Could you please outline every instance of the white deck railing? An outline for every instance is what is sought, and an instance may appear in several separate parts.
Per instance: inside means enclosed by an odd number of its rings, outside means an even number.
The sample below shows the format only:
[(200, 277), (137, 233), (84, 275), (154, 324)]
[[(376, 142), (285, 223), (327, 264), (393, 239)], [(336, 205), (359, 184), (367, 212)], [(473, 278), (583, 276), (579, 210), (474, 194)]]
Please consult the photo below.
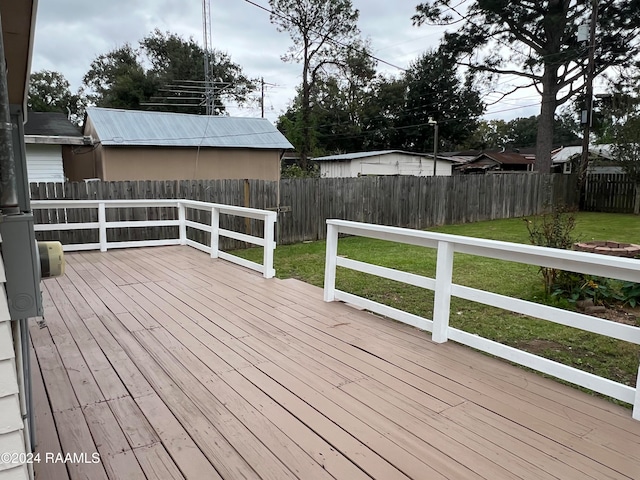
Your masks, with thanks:
[[(640, 282), (640, 261), (638, 260), (466, 237), (338, 220), (328, 220), (324, 293), (325, 301), (344, 301), (432, 333), (432, 341), (440, 343), (451, 340), (631, 404), (633, 405), (633, 418), (640, 421), (640, 368), (635, 388), (600, 377), (449, 326), (451, 296), (453, 296), (629, 342), (640, 345), (640, 328), (464, 286), (452, 283), (452, 276), (455, 252), (552, 268), (635, 282)], [(354, 235), (437, 249), (436, 279), (340, 257), (337, 253), (339, 234)], [(428, 319), (335, 289), (336, 271), (337, 266), (366, 273), (435, 291), (433, 321)]]
[[(35, 200), (31, 201), (31, 209), (64, 209), (64, 218), (68, 209), (96, 209), (98, 222), (41, 224), (35, 224), (35, 231), (57, 231), (95, 229), (99, 230), (99, 242), (86, 244), (68, 244), (63, 246), (65, 251), (95, 250), (106, 251), (113, 248), (121, 248), (178, 245), (187, 245), (209, 253), (212, 258), (220, 258), (260, 272), (267, 278), (271, 278), (276, 274), (273, 265), (273, 253), (276, 246), (274, 232), (277, 214), (271, 211), (188, 200)], [(178, 226), (178, 237), (169, 239), (114, 242), (108, 242), (107, 230), (117, 228), (166, 227)], [(107, 221), (106, 210), (117, 208), (149, 208), (152, 207), (176, 208), (178, 212), (178, 220)], [(263, 264), (252, 262), (219, 250), (219, 240), (221, 236), (264, 247)], [(258, 237), (220, 228), (220, 214), (260, 220), (264, 221), (264, 237)], [(187, 238), (187, 227), (212, 234), (209, 246)], [(187, 220), (187, 213), (189, 209), (211, 212), (211, 223), (208, 224)]]

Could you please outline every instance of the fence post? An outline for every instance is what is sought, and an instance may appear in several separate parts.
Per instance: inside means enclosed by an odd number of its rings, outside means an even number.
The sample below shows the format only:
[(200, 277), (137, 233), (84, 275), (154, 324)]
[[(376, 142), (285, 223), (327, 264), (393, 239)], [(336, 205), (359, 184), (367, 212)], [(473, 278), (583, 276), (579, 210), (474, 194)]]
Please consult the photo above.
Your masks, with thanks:
[(335, 300), (335, 286), (337, 262), (338, 232), (338, 227), (329, 223), (331, 221), (327, 220), (326, 256), (325, 267), (324, 294), (324, 302), (330, 302)]
[(436, 276), (436, 283), (433, 313), (433, 323), (432, 340), (437, 343), (443, 343), (447, 341), (448, 337), (448, 332), (450, 312), (450, 306), (452, 279), (454, 247), (450, 242), (438, 241)]
[(635, 396), (633, 409), (632, 414), (632, 418), (640, 421), (640, 368), (639, 366), (638, 372), (636, 386)]
[(186, 210), (185, 206), (181, 201), (178, 204), (179, 228), (179, 239), (180, 245), (186, 245), (187, 236), (186, 231)]
[(264, 239), (265, 241), (263, 255), (263, 276), (266, 278), (273, 278), (275, 275), (275, 271), (273, 267), (274, 259), (274, 251), (276, 247), (274, 233), (277, 216), (276, 212), (271, 212), (264, 218)]
[(219, 246), (219, 212), (218, 208), (214, 207), (211, 210), (211, 240), (210, 242), (211, 250), (210, 254), (211, 258), (218, 258)]
[(107, 239), (106, 216), (106, 208), (104, 202), (99, 202), (98, 207), (99, 236), (100, 250), (102, 252), (107, 252)]

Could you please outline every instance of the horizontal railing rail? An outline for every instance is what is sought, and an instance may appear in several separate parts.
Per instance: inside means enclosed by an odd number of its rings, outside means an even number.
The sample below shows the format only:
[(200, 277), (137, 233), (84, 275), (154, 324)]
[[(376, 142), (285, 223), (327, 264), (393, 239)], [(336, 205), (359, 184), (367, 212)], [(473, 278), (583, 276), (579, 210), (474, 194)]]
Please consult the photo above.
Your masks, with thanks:
[[(635, 282), (640, 282), (640, 264), (639, 260), (474, 238), (339, 220), (327, 220), (327, 237), (324, 294), (325, 301), (343, 301), (432, 333), (432, 341), (441, 343), (451, 340), (628, 403), (633, 405), (633, 418), (640, 421), (640, 367), (635, 388), (454, 328), (449, 325), (451, 296), (453, 296), (636, 344), (640, 344), (640, 328), (465, 286), (453, 284), (454, 253), (461, 253)], [(341, 233), (437, 249), (436, 279), (385, 267), (382, 267), (338, 256), (338, 238)], [(336, 289), (336, 267), (341, 267), (428, 289), (435, 292), (432, 320), (416, 315)]]
[[(31, 204), (32, 210), (63, 210), (57, 217), (67, 218), (66, 211), (72, 209), (96, 209), (98, 221), (69, 223), (63, 222), (48, 224), (36, 224), (34, 228), (36, 232), (81, 230), (98, 230), (98, 243), (69, 244), (63, 245), (65, 251), (99, 250), (103, 252), (113, 248), (122, 248), (179, 245), (187, 245), (209, 253), (212, 258), (220, 258), (260, 272), (267, 278), (271, 278), (276, 274), (273, 265), (273, 253), (276, 246), (274, 233), (277, 214), (271, 211), (189, 200), (159, 199), (155, 200), (32, 200)], [(145, 227), (178, 227), (178, 238), (150, 240), (118, 241), (108, 241), (107, 230), (119, 228), (142, 228)], [(178, 219), (107, 221), (107, 210), (119, 208), (157, 208), (155, 207), (176, 208)], [(262, 265), (219, 250), (220, 237), (234, 239), (263, 247), (263, 261)], [(264, 221), (264, 235), (260, 237), (220, 228), (220, 214)], [(187, 219), (187, 213), (189, 209), (211, 212), (211, 220), (210, 225)], [(209, 246), (188, 238), (187, 227), (209, 233), (211, 240)]]

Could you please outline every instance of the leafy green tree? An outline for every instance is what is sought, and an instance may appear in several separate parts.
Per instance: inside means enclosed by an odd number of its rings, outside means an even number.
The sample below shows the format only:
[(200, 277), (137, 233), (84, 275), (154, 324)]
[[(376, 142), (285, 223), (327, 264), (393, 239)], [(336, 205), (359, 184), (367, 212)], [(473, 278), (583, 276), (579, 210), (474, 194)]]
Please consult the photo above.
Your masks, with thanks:
[(457, 74), (456, 57), (441, 49), (427, 51), (411, 64), (405, 75), (406, 90), (405, 95), (405, 111), (396, 126), (401, 130), (402, 144), (403, 148), (416, 151), (432, 151), (434, 146), (434, 129), (429, 123), (429, 119), (437, 120), (439, 127), (439, 149), (451, 150), (465, 141), (477, 127), (479, 116), (484, 112), (484, 105), (481, 100), (479, 92), (473, 86), (472, 77), (462, 78)]
[(284, 61), (302, 63), (302, 85), (300, 95), (300, 132), (301, 140), (300, 147), (301, 167), (307, 170), (309, 157), (312, 147), (312, 91), (322, 72), (330, 65), (335, 65), (340, 63), (358, 37), (359, 31), (356, 24), (360, 12), (353, 8), (351, 0), (270, 0), (269, 4), (272, 10), (271, 21), (282, 32), (288, 32), (293, 43), (287, 54), (282, 57)]
[[(535, 146), (538, 127), (538, 115), (529, 117), (520, 117), (509, 121), (501, 120), (481, 121), (473, 135), (464, 143), (464, 148), (488, 150), (503, 148), (511, 150), (531, 147)], [(554, 121), (554, 131), (553, 146), (557, 147), (578, 144), (581, 138), (578, 134), (580, 127), (571, 111), (565, 111), (557, 115)]]
[[(514, 89), (535, 86), (541, 95), (541, 107), (536, 146), (536, 170), (550, 172), (555, 109), (571, 99), (582, 89), (587, 55), (587, 46), (576, 41), (578, 26), (588, 23), (590, 15), (589, 3), (575, 0), (552, 0), (542, 2), (527, 0), (431, 0), (417, 5), (417, 13), (413, 18), (415, 24), (436, 23), (442, 25), (456, 25), (456, 30), (445, 34), (445, 43), (448, 49), (465, 59), (459, 63), (474, 71), (485, 72), (490, 76), (504, 74), (515, 75), (525, 80)], [(592, 0), (599, 8), (595, 75), (612, 66), (626, 64), (638, 54), (637, 38), (640, 32), (640, 0), (610, 0), (599, 2)]]
[[(204, 67), (204, 56), (202, 48), (192, 39), (186, 40), (173, 33), (156, 30), (139, 42), (139, 48), (133, 48), (130, 44), (126, 44), (106, 54), (99, 55), (92, 63), (90, 69), (84, 77), (84, 85), (92, 92), (90, 99), (98, 106), (119, 108), (148, 109), (189, 113), (204, 113), (204, 103), (192, 100), (203, 95)], [(240, 66), (232, 62), (228, 54), (214, 50), (212, 57), (212, 70), (217, 89), (214, 94), (214, 111), (219, 114), (225, 112), (225, 103), (232, 100), (241, 103), (246, 100), (248, 94), (255, 89), (254, 83), (244, 75)], [(145, 69), (144, 64), (151, 64), (150, 68)], [(160, 104), (151, 106), (144, 105), (148, 103)]]
[[(190, 92), (202, 90), (202, 85), (193, 82), (201, 82), (204, 78), (204, 50), (191, 38), (186, 40), (175, 34), (168, 32), (164, 33), (157, 29), (139, 42), (141, 50), (151, 64), (151, 68), (147, 73), (163, 91), (154, 93), (154, 96), (172, 96), (176, 102), (182, 102), (182, 98), (195, 96)], [(228, 54), (214, 49), (211, 59), (210, 71), (214, 84), (214, 112), (219, 113), (225, 112), (225, 102), (231, 101), (241, 104), (245, 102), (249, 94), (256, 89), (255, 83), (244, 74), (242, 68), (237, 64), (233, 62)], [(185, 93), (175, 88), (170, 93), (163, 90), (172, 90), (166, 87), (172, 84), (186, 84)], [(197, 106), (184, 108), (180, 110), (186, 113), (201, 113), (203, 107)]]
[(640, 214), (640, 86), (640, 62), (633, 71), (627, 72), (627, 76), (623, 80), (616, 82), (613, 86), (611, 94), (607, 99), (607, 103), (604, 109), (608, 126), (607, 131), (608, 139), (611, 140), (613, 153), (615, 157), (621, 164), (625, 172), (636, 184), (636, 192), (634, 214)]
[(70, 89), (70, 84), (64, 76), (59, 72), (44, 70), (31, 74), (30, 78), (27, 104), (29, 109), (38, 112), (61, 112), (70, 115), (71, 120), (78, 125), (82, 121), (86, 104), (86, 99), (81, 88), (76, 93), (72, 93)]
[(88, 90), (92, 92), (89, 96), (91, 102), (102, 107), (141, 109), (141, 104), (149, 100), (159, 87), (152, 77), (148, 76), (138, 57), (139, 53), (129, 43), (107, 53), (99, 55), (91, 64), (89, 71), (85, 74), (83, 81)]
[(379, 75), (374, 81), (371, 88), (371, 93), (365, 97), (362, 107), (363, 111), (363, 125), (364, 139), (363, 150), (374, 150), (401, 149), (403, 139), (401, 135), (402, 131), (397, 129), (405, 112), (405, 101), (407, 86), (405, 77), (387, 78)]

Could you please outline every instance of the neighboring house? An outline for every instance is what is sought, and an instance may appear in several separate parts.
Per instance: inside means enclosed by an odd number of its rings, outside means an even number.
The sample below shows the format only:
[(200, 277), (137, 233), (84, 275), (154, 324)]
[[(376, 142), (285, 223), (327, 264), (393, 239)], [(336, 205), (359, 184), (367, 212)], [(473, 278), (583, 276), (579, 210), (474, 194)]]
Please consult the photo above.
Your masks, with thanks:
[(534, 155), (515, 153), (517, 152), (483, 152), (472, 160), (457, 168), (463, 173), (469, 174), (476, 173), (499, 172), (523, 172), (532, 171), (535, 163), (535, 159)]
[[(588, 173), (599, 174), (619, 174), (624, 173), (624, 169), (616, 159), (612, 150), (612, 145), (608, 144), (602, 144), (598, 145), (589, 145), (589, 160)], [(576, 172), (582, 156), (582, 146), (570, 146), (561, 148), (552, 152), (552, 159), (553, 165), (559, 171), (568, 174)]]
[[(377, 176), (382, 175), (433, 176), (434, 170), (433, 155), (415, 153), (398, 150), (386, 150), (382, 151), (360, 152), (319, 157), (313, 159), (320, 165), (320, 177), (336, 178), (355, 177), (369, 175)], [(438, 156), (436, 176), (450, 176), (452, 172), (452, 166), (455, 162), (449, 158)]]
[(93, 138), (94, 147), (83, 150), (75, 150), (67, 175), (72, 182), (95, 177), (105, 181), (143, 180), (247, 179), (279, 180), (281, 161), (284, 151), (294, 148), (287, 140), (268, 120), (260, 118), (242, 118), (99, 108), (88, 108), (84, 128), (84, 134)]
[(70, 162), (73, 150), (90, 144), (90, 139), (84, 138), (82, 132), (70, 122), (65, 114), (56, 112), (28, 112), (27, 122), (24, 126), (27, 167), (29, 182), (64, 182), (66, 177), (64, 164)]
[[(31, 451), (28, 404), (29, 400), (26, 386), (30, 380), (28, 369), (24, 367), (29, 358), (29, 352), (22, 349), (27, 333), (20, 327), (23, 322), (10, 320), (9, 306), (5, 285), (9, 286), (9, 281), (6, 277), (3, 259), (0, 255), (0, 454), (17, 454), (17, 462), (0, 462), (0, 480), (25, 480), (30, 478), (30, 471), (24, 460), (25, 453)], [(0, 14), (2, 30), (0, 40), (4, 42), (7, 87), (11, 111), (13, 134), (13, 143), (14, 157), (20, 158), (20, 168), (15, 167), (19, 180), (26, 182), (26, 178), (19, 178), (22, 173), (22, 147), (23, 143), (22, 122), (28, 88), (37, 0), (0, 0)], [(4, 256), (7, 239), (1, 239), (0, 245)], [(22, 207), (28, 207), (28, 198), (20, 200)], [(24, 248), (25, 255), (30, 255), (30, 248)]]

